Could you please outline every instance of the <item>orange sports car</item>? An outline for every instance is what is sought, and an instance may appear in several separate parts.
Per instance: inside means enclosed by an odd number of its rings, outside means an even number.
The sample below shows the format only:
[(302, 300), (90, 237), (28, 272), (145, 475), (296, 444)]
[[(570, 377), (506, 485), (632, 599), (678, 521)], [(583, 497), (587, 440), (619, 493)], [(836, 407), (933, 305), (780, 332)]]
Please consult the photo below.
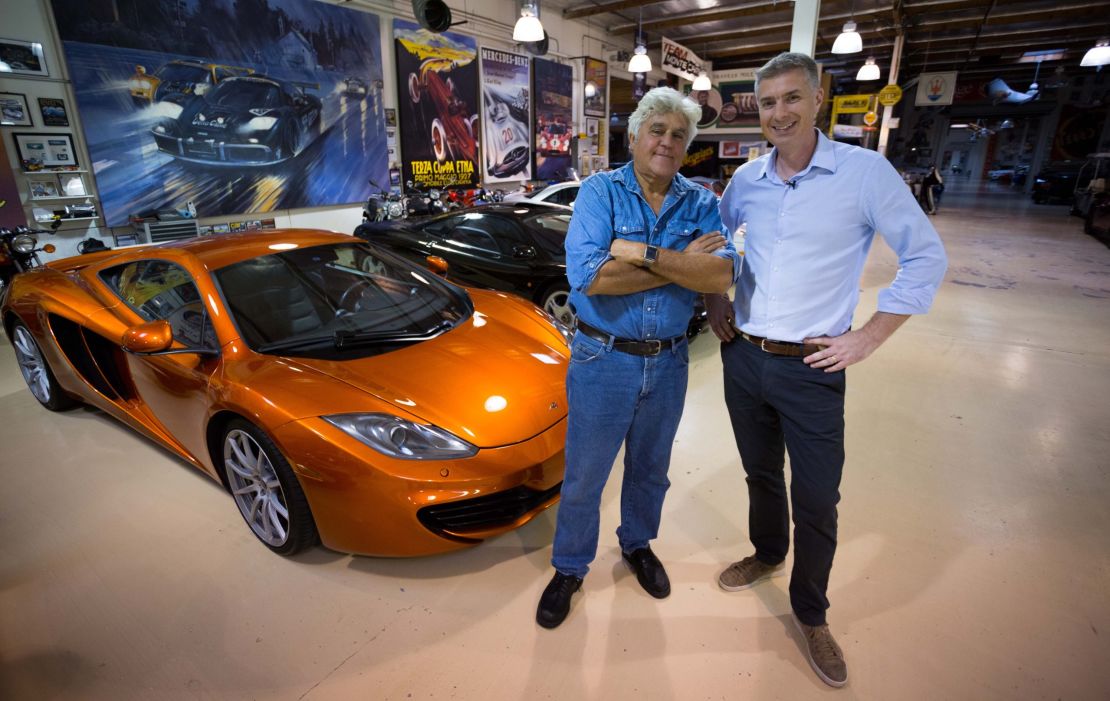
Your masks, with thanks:
[(163, 445), (226, 487), (253, 533), (274, 552), (289, 555), (320, 542), (338, 551), (389, 556), (425, 555), (466, 547), (524, 524), (557, 500), (562, 479), (566, 413), (564, 377), (569, 355), (564, 328), (534, 305), (505, 294), (460, 288), (373, 245), (346, 235), (304, 229), (206, 237), (168, 244), (103, 251), (60, 260), (13, 278), (0, 312), (29, 390), (47, 409), (60, 410), (80, 401), (98, 408)]

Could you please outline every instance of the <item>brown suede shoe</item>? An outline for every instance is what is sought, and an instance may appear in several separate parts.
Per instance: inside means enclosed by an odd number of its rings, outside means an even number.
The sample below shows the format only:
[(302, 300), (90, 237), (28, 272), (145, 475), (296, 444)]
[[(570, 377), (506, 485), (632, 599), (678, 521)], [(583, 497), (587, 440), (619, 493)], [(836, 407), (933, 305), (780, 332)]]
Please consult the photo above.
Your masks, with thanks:
[(828, 625), (814, 626), (809, 626), (801, 622), (797, 617), (793, 616), (795, 622), (805, 641), (807, 650), (807, 656), (811, 666), (819, 678), (828, 685), (838, 688), (844, 686), (847, 682), (847, 672), (846, 663), (841, 649), (829, 631)]
[(731, 592), (745, 590), (764, 580), (785, 574), (784, 563), (780, 563), (776, 565), (768, 565), (762, 562), (753, 555), (732, 564), (720, 574), (718, 582), (721, 589)]

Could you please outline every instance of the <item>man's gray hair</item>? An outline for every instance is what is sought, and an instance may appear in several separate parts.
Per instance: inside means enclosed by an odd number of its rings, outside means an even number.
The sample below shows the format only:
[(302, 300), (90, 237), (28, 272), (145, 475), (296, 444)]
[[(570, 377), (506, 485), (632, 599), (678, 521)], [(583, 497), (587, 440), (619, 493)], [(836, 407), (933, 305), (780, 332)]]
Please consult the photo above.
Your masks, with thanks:
[(811, 87), (816, 91), (820, 86), (820, 80), (818, 66), (814, 59), (806, 54), (795, 52), (784, 52), (773, 58), (756, 71), (755, 78), (755, 90), (758, 94), (758, 87), (761, 80), (773, 78), (785, 73), (796, 70), (803, 71)]
[(673, 88), (667, 87), (657, 87), (647, 92), (640, 101), (636, 109), (629, 117), (629, 134), (635, 138), (639, 136), (640, 128), (650, 115), (664, 115), (674, 113), (680, 114), (687, 122), (687, 133), (686, 146), (687, 150), (697, 133), (697, 125), (702, 113), (701, 107), (692, 100)]

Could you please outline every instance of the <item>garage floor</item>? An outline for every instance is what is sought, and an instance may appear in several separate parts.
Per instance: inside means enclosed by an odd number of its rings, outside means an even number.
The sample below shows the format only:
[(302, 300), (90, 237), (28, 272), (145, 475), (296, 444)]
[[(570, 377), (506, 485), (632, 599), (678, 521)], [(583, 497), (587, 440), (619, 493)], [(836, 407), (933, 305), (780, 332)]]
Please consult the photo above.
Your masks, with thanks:
[[(274, 556), (252, 538), (227, 494), (188, 466), (95, 410), (48, 413), (26, 392), (7, 343), (0, 356), (0, 699), (807, 699), (835, 693), (845, 699), (1110, 699), (1110, 283), (1110, 249), (1086, 236), (1064, 206), (1035, 206), (1003, 187), (962, 193), (950, 188), (935, 219), (952, 261), (933, 312), (908, 323), (873, 358), (849, 370), (848, 457), (841, 509), (841, 541), (830, 589), (830, 620), (849, 661), (850, 685), (838, 693), (824, 686), (809, 669), (790, 621), (785, 577), (733, 595), (717, 589), (717, 572), (748, 552), (744, 482), (723, 408), (716, 342), (708, 335), (694, 342), (687, 409), (677, 440), (662, 533), (655, 547), (672, 575), (673, 595), (660, 603), (639, 589), (615, 548), (618, 490), (605, 493), (600, 554), (566, 624), (551, 632), (533, 623), (537, 599), (548, 578), (554, 513), (471, 551), (413, 561), (351, 557), (318, 548), (292, 560)], [(859, 319), (867, 318), (896, 265), (889, 249), (877, 244), (864, 276)]]

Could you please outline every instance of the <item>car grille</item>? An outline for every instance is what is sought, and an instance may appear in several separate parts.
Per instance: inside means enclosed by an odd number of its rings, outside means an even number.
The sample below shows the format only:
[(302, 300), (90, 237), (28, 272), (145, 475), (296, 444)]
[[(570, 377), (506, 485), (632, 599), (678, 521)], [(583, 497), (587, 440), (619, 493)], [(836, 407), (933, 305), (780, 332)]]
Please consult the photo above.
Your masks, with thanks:
[(440, 535), (464, 534), (470, 531), (481, 531), (508, 525), (557, 496), (561, 488), (562, 482), (546, 490), (540, 491), (521, 486), (488, 495), (425, 507), (417, 512), (418, 519), (425, 527)]

